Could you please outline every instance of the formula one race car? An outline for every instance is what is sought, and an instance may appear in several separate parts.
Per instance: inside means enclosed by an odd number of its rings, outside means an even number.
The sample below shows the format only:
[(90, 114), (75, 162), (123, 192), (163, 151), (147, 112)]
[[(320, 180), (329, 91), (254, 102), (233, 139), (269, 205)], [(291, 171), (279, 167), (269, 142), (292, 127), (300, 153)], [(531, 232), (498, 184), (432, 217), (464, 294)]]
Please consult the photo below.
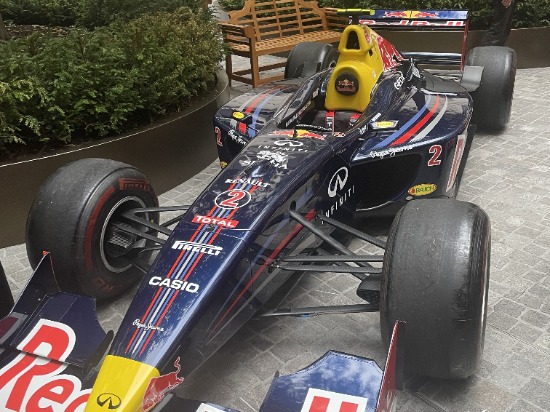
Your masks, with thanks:
[[(253, 316), (299, 316), (325, 313), (380, 312), (382, 341), (388, 347), (395, 322), (406, 321), (405, 371), (438, 378), (464, 378), (474, 374), (481, 360), (485, 328), (489, 273), (490, 227), (488, 216), (476, 205), (454, 200), (477, 119), (479, 126), (503, 128), (509, 119), (515, 68), (514, 52), (506, 48), (479, 48), (469, 54), (459, 82), (419, 68), (414, 56), (407, 57), (366, 25), (351, 24), (343, 32), (337, 54), (331, 46), (318, 44), (299, 45), (288, 58), (285, 80), (245, 94), (224, 105), (215, 116), (215, 134), (223, 169), (190, 206), (160, 207), (148, 179), (134, 167), (111, 160), (84, 159), (60, 168), (41, 188), (31, 209), (27, 226), (27, 251), (35, 273), (11, 312), (0, 324), (0, 409), (11, 411), (32, 411), (42, 400), (62, 411), (115, 409), (119, 411), (151, 410), (230, 338)], [(279, 290), (298, 275), (310, 272), (348, 273), (357, 279), (360, 304), (287, 309), (270, 307)], [(97, 323), (94, 298), (110, 300), (142, 280), (115, 338), (111, 332), (105, 333)], [(365, 233), (356, 223), (363, 214), (396, 214), (386, 241)], [(352, 236), (385, 253), (355, 254), (341, 240)], [(303, 411), (309, 395), (306, 390), (289, 408), (268, 410)], [(425, 54), (416, 57), (429, 64), (447, 59)], [(391, 408), (392, 396), (382, 408), (369, 403), (363, 410)], [(381, 395), (380, 379), (375, 379), (376, 395)], [(352, 396), (341, 384), (335, 392)], [(446, 18), (439, 10), (429, 19)], [(170, 214), (159, 225), (159, 214)]]

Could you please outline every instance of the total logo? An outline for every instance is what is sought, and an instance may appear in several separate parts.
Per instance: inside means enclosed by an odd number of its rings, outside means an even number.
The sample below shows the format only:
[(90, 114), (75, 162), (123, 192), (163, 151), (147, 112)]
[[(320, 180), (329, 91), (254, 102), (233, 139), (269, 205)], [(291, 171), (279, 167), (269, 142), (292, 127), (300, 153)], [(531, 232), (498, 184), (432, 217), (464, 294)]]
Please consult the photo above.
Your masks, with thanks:
[(218, 246), (211, 245), (199, 243), (188, 241), (175, 241), (173, 245), (172, 244), (172, 249), (181, 250), (185, 250), (193, 252), (199, 252), (197, 253), (207, 254), (215, 256), (219, 255), (223, 248)]
[(172, 288), (172, 289), (185, 291), (191, 293), (198, 293), (199, 289), (200, 289), (200, 285), (177, 279), (163, 278), (158, 276), (154, 276), (148, 281), (149, 285), (161, 287)]
[(192, 221), (195, 223), (205, 224), (209, 225), (212, 224), (220, 226), (225, 228), (229, 228), (233, 229), (238, 226), (239, 221), (235, 220), (214, 217), (208, 216), (195, 215)]

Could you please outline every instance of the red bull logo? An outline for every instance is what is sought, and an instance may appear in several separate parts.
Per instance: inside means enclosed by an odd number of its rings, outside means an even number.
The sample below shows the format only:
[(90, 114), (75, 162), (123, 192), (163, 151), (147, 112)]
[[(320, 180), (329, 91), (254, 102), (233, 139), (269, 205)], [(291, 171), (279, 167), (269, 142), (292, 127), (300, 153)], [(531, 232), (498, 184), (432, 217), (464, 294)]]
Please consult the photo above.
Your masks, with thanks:
[(397, 11), (387, 11), (385, 12), (383, 17), (394, 18), (409, 18), (411, 13), (410, 11), (399, 11), (395, 10)]
[(437, 18), (439, 17), (439, 13), (435, 12), (423, 11), (412, 11), (411, 14), (411, 18)]
[(283, 135), (291, 137), (300, 138), (312, 138), (319, 139), (323, 140), (323, 136), (320, 135), (303, 129), (297, 129), (293, 131), (291, 130), (279, 130), (275, 132), (278, 135)]
[(180, 358), (178, 357), (174, 363), (176, 371), (151, 379), (145, 393), (142, 406), (144, 411), (148, 410), (158, 403), (172, 390), (182, 383), (184, 379), (177, 376), (181, 369), (179, 364)]

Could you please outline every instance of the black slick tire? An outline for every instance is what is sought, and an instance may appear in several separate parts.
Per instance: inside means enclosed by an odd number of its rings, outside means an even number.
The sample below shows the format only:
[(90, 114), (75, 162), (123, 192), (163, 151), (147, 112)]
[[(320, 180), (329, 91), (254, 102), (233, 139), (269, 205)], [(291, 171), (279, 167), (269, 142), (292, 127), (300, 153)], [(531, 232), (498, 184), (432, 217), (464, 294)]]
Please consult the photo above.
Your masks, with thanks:
[[(120, 252), (117, 248), (117, 238), (114, 229), (114, 223), (120, 221), (121, 214), (130, 209), (158, 206), (158, 200), (145, 175), (132, 166), (116, 161), (104, 159), (82, 159), (69, 164), (55, 171), (41, 187), (34, 201), (28, 216), (26, 231), (26, 242), (28, 258), (33, 268), (38, 264), (44, 251), (50, 252), (55, 273), (62, 289), (86, 294), (101, 299), (111, 298), (121, 293), (140, 279), (143, 274), (129, 263), (136, 257), (132, 250)], [(155, 221), (159, 220), (157, 214), (148, 214), (147, 219)]]
[(485, 46), (472, 49), (467, 55), (466, 64), (472, 66), (480, 66), (484, 68), (480, 85), (477, 90), (471, 93), (474, 103), (473, 122), (483, 129), (498, 131), (504, 129), (510, 120), (517, 62), (516, 52), (512, 48), (497, 46)]
[(306, 78), (335, 65), (338, 58), (338, 52), (332, 45), (328, 44), (313, 42), (305, 42), (299, 44), (293, 48), (288, 57), (285, 68), (285, 79), (298, 78)]
[(417, 200), (409, 203), (397, 214), (389, 233), (382, 272), (380, 304), (381, 335), (387, 348), (394, 322), (400, 320), (407, 322), (407, 335), (405, 345), (405, 368), (407, 372), (435, 378), (460, 379), (470, 376), (477, 370), (482, 356), (486, 319), (490, 255), (490, 225), (488, 217), (482, 209), (470, 203), (453, 200)]

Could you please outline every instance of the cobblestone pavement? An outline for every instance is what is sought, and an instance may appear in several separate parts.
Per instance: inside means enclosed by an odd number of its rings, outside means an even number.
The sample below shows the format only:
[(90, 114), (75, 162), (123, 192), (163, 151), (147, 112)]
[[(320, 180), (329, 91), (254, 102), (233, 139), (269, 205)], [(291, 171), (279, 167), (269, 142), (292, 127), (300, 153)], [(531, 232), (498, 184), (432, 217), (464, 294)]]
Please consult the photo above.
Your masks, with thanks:
[[(398, 411), (541, 411), (550, 410), (550, 227), (550, 111), (549, 68), (518, 70), (511, 123), (504, 133), (496, 135), (480, 134), (475, 137), (463, 180), (459, 199), (477, 203), (487, 211), (492, 221), (492, 254), (488, 320), (484, 356), (480, 371), (466, 381), (416, 380), (408, 383), (407, 388), (398, 395)], [(257, 411), (275, 372), (289, 373), (304, 367), (330, 349), (371, 357), (383, 364), (385, 356), (380, 339), (378, 315), (374, 314), (328, 315), (307, 319), (287, 318), (251, 321), (195, 374), (187, 379), (183, 392), (192, 398), (205, 399), (245, 411)], [(290, 297), (290, 306), (306, 306), (327, 303), (344, 303), (357, 302), (354, 280), (346, 275), (313, 276), (304, 278)], [(20, 292), (31, 273), (23, 244), (0, 250), (0, 257), (15, 295)], [(189, 203), (218, 172), (217, 164), (213, 164), (191, 179), (159, 197), (163, 205)], [(131, 298), (130, 293), (114, 304), (99, 307), (99, 316), (104, 328), (116, 330)], [(248, 88), (236, 82), (232, 93), (237, 94)]]

